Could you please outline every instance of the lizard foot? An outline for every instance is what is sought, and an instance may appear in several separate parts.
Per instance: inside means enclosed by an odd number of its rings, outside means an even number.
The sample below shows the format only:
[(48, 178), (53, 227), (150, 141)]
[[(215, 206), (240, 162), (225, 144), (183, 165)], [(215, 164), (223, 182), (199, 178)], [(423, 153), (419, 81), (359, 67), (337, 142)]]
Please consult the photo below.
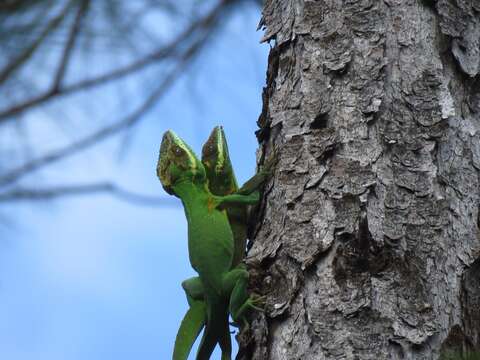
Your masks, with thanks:
[(250, 308), (259, 311), (264, 311), (264, 308), (266, 301), (267, 296), (263, 295), (263, 296), (254, 295), (250, 295), (248, 299), (245, 304)]
[(248, 323), (246, 319), (246, 313), (250, 310), (254, 310), (263, 312), (265, 311), (264, 307), (267, 296), (250, 295), (246, 301), (244, 302), (239, 311), (235, 315), (237, 316), (232, 315), (233, 321), (232, 326), (239, 328), (243, 325), (244, 326), (248, 326)]

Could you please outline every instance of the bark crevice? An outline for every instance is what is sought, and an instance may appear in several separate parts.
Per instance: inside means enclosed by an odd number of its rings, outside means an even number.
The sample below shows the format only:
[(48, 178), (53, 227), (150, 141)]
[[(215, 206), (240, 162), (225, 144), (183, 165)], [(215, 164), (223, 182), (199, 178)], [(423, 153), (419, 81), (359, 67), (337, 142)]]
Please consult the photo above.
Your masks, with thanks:
[(479, 348), (479, 315), (473, 309), (480, 308), (478, 274), (480, 245), (478, 225), (480, 198), (480, 97), (478, 47), (479, 8), (475, 3), (459, 0), (361, 0), (266, 0), (263, 13), (264, 39), (276, 42), (270, 56), (258, 133), (263, 152), (276, 147), (278, 161), (247, 262), (252, 273), (253, 288), (268, 295), (265, 314), (253, 316), (264, 329), (253, 329), (250, 345), (250, 359), (438, 359), (441, 352), (462, 344), (461, 350)]

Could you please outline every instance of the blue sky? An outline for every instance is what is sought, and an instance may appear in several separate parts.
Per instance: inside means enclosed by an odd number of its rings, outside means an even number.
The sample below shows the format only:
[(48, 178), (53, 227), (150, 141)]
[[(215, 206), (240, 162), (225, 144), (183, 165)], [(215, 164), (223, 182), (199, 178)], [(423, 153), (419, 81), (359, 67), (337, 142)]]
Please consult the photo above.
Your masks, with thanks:
[[(177, 328), (188, 306), (180, 282), (194, 274), (188, 263), (186, 225), (182, 207), (145, 207), (135, 206), (104, 195), (97, 195), (65, 199), (47, 203), (8, 205), (8, 209), (2, 208), (2, 216), (8, 216), (14, 226), (1, 228), (0, 277), (0, 358), (12, 360), (170, 359)], [(118, 138), (107, 141), (78, 156), (50, 167), (38, 178), (62, 181), (92, 182), (113, 179), (123, 186), (138, 193), (167, 196), (154, 174), (161, 137), (165, 130), (173, 129), (198, 152), (213, 127), (220, 124), (225, 127), (232, 159), (241, 183), (254, 173), (256, 143), (254, 133), (261, 108), (261, 90), (264, 85), (268, 46), (259, 44), (261, 33), (255, 32), (259, 17), (258, 9), (252, 6), (250, 10), (246, 8), (231, 18), (202, 59), (196, 63), (193, 73), (186, 74), (147, 116), (135, 132), (127, 154), (118, 162)], [(63, 132), (38, 125), (39, 142), (61, 138)], [(80, 109), (59, 104), (62, 113), (75, 116)]]

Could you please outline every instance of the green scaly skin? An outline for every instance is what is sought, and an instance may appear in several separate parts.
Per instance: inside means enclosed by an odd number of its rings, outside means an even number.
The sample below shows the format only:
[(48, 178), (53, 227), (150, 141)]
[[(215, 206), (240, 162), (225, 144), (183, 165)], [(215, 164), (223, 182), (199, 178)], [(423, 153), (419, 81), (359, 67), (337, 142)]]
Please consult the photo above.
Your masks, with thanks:
[(191, 307), (183, 320), (177, 336), (173, 358), (175, 360), (186, 359), (193, 343), (201, 330), (205, 320), (206, 326), (197, 355), (197, 360), (208, 360), (217, 342), (222, 350), (222, 360), (231, 359), (231, 343), (228, 322), (229, 312), (236, 323), (243, 320), (245, 312), (250, 308), (255, 308), (255, 300), (249, 297), (246, 288), (249, 273), (241, 266), (234, 264), (234, 238), (225, 208), (255, 204), (259, 197), (255, 191), (248, 195), (235, 193), (222, 196), (215, 195), (210, 192), (205, 168), (185, 142), (171, 131), (167, 131), (163, 137), (157, 171), (160, 181), (167, 192), (180, 198), (184, 206), (188, 224), (188, 242), (190, 262), (200, 277), (188, 279), (182, 283)]
[[(228, 148), (224, 132), (221, 126), (216, 126), (203, 147), (202, 152), (202, 163), (205, 168), (208, 181), (208, 188), (214, 195), (223, 196), (235, 193), (239, 190), (229, 155)], [(205, 303), (201, 300), (195, 301), (187, 296), (190, 306), (182, 322), (177, 335), (174, 350), (174, 359), (186, 359), (196, 339), (204, 325), (206, 316), (206, 310)], [(234, 240), (234, 254), (232, 264), (232, 268), (241, 264), (245, 254), (247, 235), (247, 222), (248, 214), (245, 206), (232, 206), (226, 209), (231, 229), (232, 229)], [(240, 192), (245, 195), (250, 194), (257, 190), (264, 182), (268, 177), (270, 165), (267, 170), (261, 170), (249, 180), (245, 183)], [(183, 282), (182, 287), (189, 288), (195, 287), (195, 278), (191, 278)]]
[[(202, 152), (202, 162), (206, 170), (210, 190), (214, 195), (223, 196), (235, 193), (239, 191), (239, 189), (231, 162), (225, 135), (222, 126), (216, 126), (203, 147)], [(244, 206), (231, 206), (226, 209), (229, 221), (234, 237), (234, 254), (232, 266), (235, 266), (241, 263), (245, 255), (247, 236), (247, 223), (248, 219), (247, 208)], [(258, 191), (258, 186), (242, 193), (244, 196)], [(260, 176), (264, 179), (266, 177), (259, 173), (254, 176), (254, 178)]]
[[(238, 187), (232, 164), (230, 158), (226, 139), (222, 126), (217, 126), (213, 130), (202, 150), (202, 162), (206, 170), (210, 190), (214, 195), (223, 196), (235, 193), (245, 195), (258, 194), (258, 189), (264, 184), (268, 177), (275, 162), (275, 158), (268, 160), (263, 168), (251, 178), (240, 188)], [(235, 244), (233, 266), (240, 264), (243, 260), (245, 255), (247, 235), (248, 212), (246, 206), (231, 206), (226, 209), (233, 235)]]

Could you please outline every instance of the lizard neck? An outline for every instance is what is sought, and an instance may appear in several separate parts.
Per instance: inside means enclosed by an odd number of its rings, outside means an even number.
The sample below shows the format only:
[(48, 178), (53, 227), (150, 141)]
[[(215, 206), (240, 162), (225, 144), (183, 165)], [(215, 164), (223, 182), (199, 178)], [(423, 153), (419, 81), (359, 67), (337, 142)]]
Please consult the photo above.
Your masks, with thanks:
[(194, 207), (199, 206), (200, 204), (205, 202), (207, 198), (211, 196), (211, 195), (207, 187), (206, 183), (196, 184), (187, 180), (183, 180), (185, 181), (181, 181), (173, 187), (175, 194), (181, 199), (188, 217)]

